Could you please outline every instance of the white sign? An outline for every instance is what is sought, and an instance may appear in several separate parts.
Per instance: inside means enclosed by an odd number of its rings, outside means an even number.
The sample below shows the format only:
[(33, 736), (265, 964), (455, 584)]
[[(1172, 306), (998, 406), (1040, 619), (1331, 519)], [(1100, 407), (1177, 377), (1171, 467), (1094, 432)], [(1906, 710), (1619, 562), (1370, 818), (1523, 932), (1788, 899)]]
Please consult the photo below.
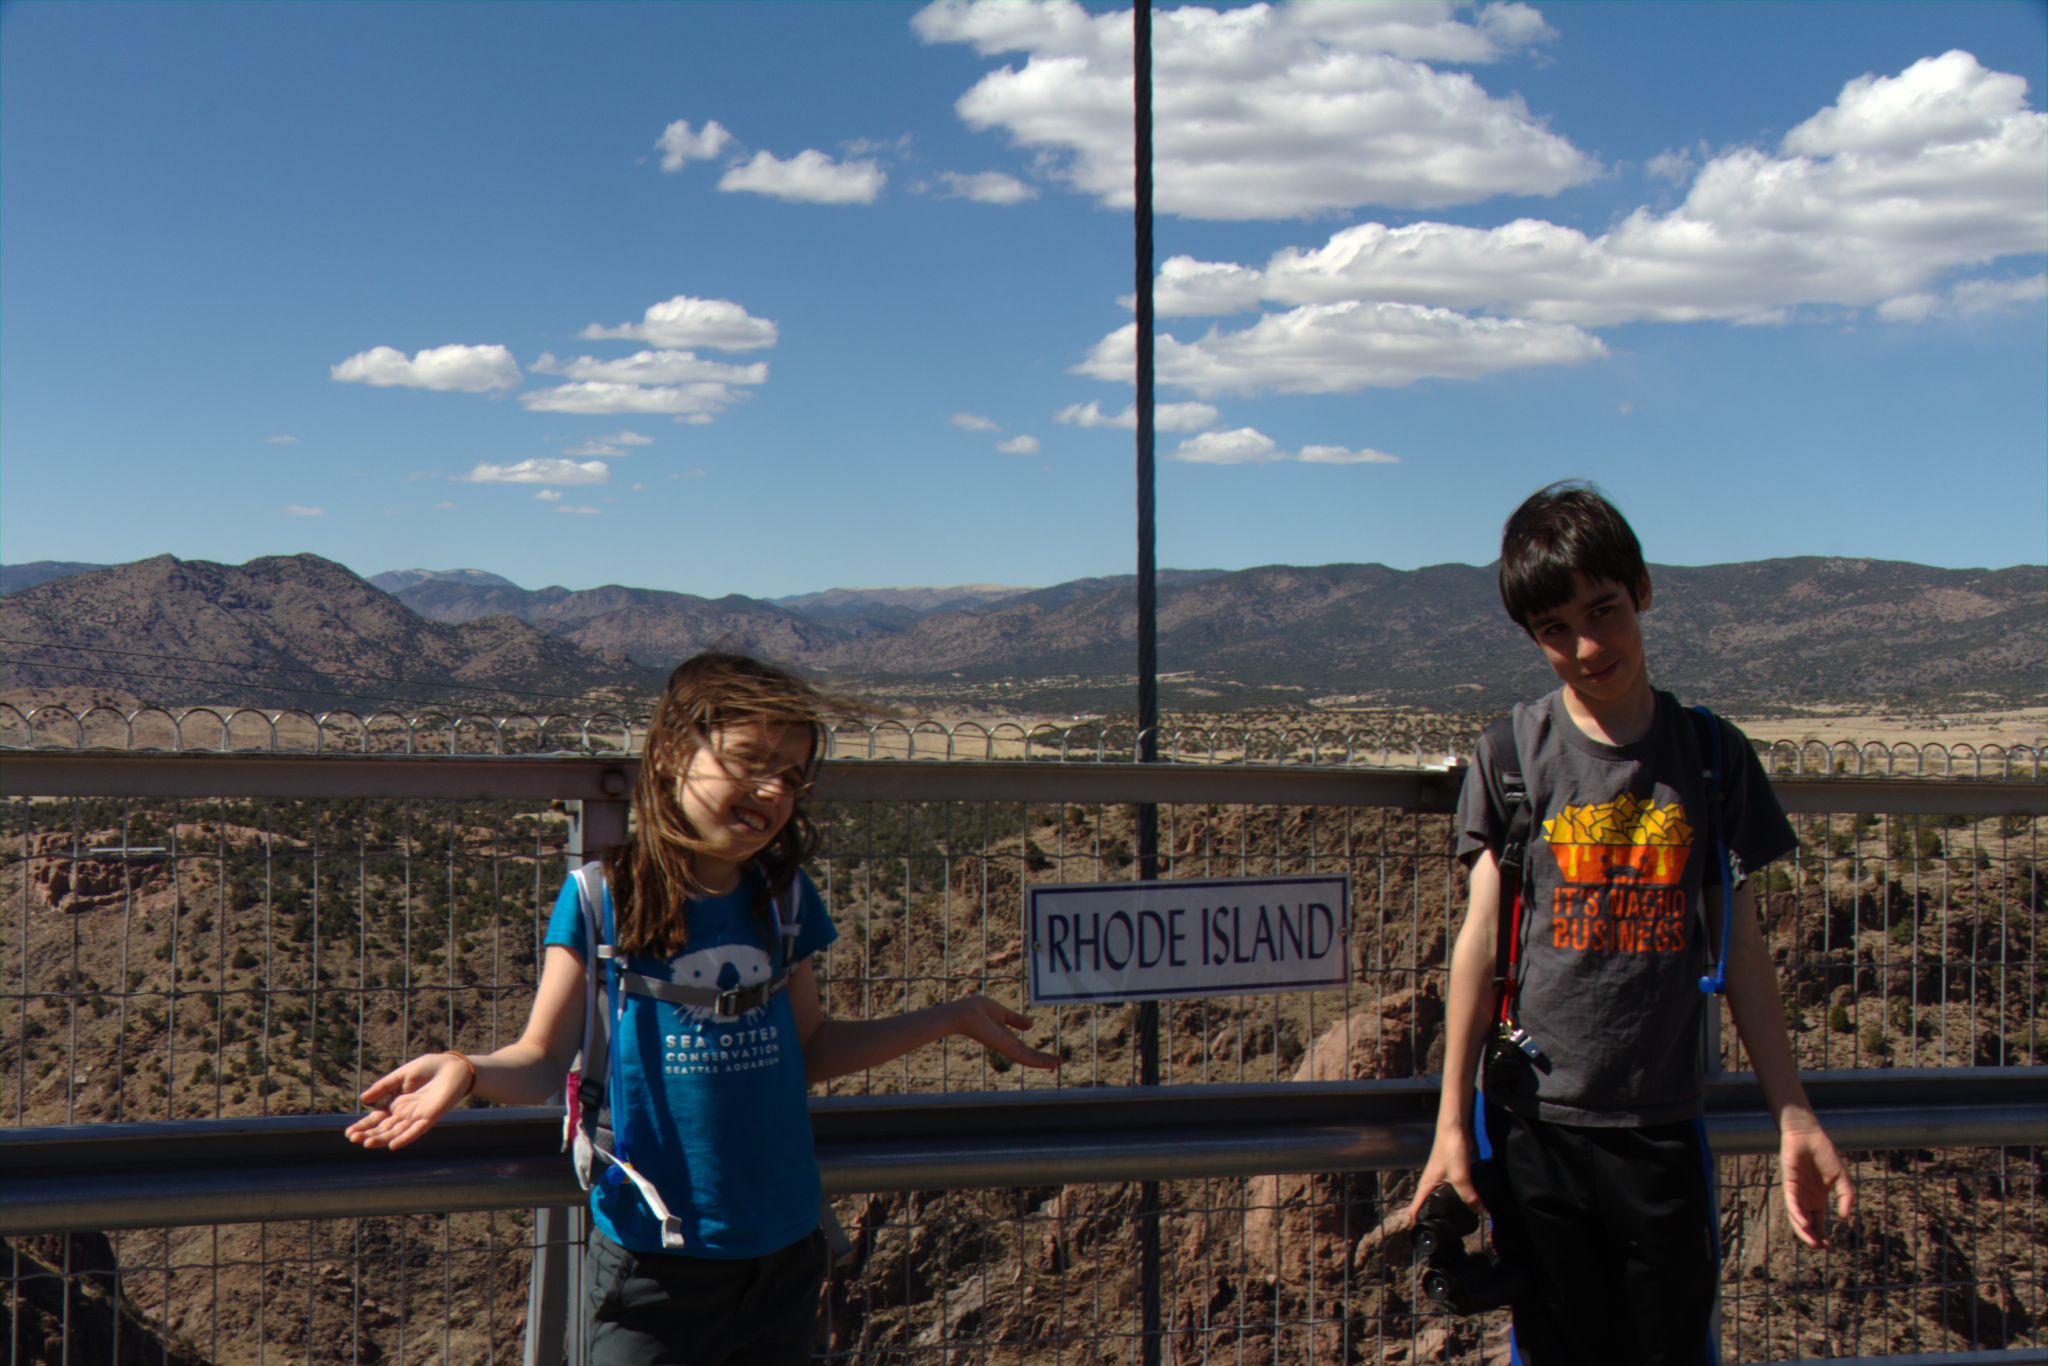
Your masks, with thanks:
[(1032, 1004), (1052, 1004), (1308, 990), (1343, 986), (1349, 973), (1349, 877), (1341, 875), (1263, 879), (1224, 879), (1030, 887), (1026, 898), (1025, 939), (1029, 949), (1027, 989)]

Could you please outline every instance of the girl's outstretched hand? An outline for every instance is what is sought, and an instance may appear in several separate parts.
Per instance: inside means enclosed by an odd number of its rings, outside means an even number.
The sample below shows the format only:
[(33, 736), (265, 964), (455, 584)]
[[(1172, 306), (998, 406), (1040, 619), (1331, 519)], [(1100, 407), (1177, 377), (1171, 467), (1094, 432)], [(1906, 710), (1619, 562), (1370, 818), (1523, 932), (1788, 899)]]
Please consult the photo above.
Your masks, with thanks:
[(1030, 1018), (984, 996), (976, 995), (960, 999), (952, 1004), (953, 1017), (950, 1032), (965, 1036), (1024, 1066), (1045, 1069), (1058, 1068), (1060, 1058), (1031, 1047), (1012, 1031), (1030, 1028), (1033, 1022)]
[(419, 1056), (379, 1079), (361, 1093), (361, 1100), (372, 1108), (345, 1130), (348, 1140), (366, 1148), (402, 1148), (422, 1136), (471, 1092), (475, 1075), (473, 1065), (453, 1053), (435, 1053)]

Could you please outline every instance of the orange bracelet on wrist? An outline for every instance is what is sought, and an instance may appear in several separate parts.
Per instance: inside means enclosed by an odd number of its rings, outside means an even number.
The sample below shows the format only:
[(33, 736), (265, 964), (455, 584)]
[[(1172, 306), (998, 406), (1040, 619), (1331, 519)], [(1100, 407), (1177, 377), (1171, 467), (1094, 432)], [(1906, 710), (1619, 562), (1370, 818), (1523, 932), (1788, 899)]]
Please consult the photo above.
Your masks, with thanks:
[(444, 1055), (453, 1057), (461, 1061), (468, 1070), (468, 1084), (464, 1091), (459, 1099), (466, 1099), (474, 1092), (478, 1078), (478, 1073), (475, 1064), (466, 1054), (454, 1049), (443, 1049)]

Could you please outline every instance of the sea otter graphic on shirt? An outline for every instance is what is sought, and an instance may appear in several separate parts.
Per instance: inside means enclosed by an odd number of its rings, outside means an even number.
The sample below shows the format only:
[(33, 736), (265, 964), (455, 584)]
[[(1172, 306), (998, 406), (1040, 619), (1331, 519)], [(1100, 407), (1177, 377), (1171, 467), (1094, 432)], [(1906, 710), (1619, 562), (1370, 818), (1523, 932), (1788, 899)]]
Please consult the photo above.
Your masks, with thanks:
[(1681, 802), (1660, 803), (1625, 793), (1598, 804), (1570, 805), (1543, 823), (1542, 832), (1559, 865), (1563, 881), (1552, 892), (1552, 947), (1584, 954), (1677, 953), (1686, 949), (1690, 919), (1683, 877), (1693, 843), (1694, 833)]
[[(746, 1071), (776, 1064), (781, 1030), (767, 1019), (767, 1000), (734, 1019), (720, 1019), (712, 1008), (676, 1004), (677, 1030), (663, 1034), (663, 1074), (677, 1076)], [(771, 979), (773, 968), (769, 954), (752, 944), (731, 943), (693, 951), (673, 960), (671, 981), (724, 992), (758, 985)]]
[[(610, 1089), (615, 1128), (637, 1169), (657, 1187), (681, 1222), (686, 1246), (694, 1256), (749, 1259), (787, 1248), (816, 1228), (820, 1190), (810, 1124), (803, 1054), (796, 1028), (791, 993), (783, 990), (740, 1019), (722, 1021), (655, 996), (626, 991), (613, 1035), (615, 1082)], [(621, 967), (699, 987), (759, 983), (784, 966), (814, 961), (838, 934), (813, 881), (798, 871), (797, 940), (786, 955), (759, 905), (760, 881), (751, 877), (727, 894), (689, 901), (686, 951), (664, 958), (628, 958)], [(664, 1228), (631, 1181), (595, 1183), (590, 1194), (594, 1229), (634, 1252), (661, 1252)], [(556, 899), (545, 942), (587, 959), (588, 931), (575, 880), (569, 879)], [(609, 927), (615, 912), (607, 889), (599, 924)], [(718, 950), (728, 945), (752, 946), (752, 954)]]

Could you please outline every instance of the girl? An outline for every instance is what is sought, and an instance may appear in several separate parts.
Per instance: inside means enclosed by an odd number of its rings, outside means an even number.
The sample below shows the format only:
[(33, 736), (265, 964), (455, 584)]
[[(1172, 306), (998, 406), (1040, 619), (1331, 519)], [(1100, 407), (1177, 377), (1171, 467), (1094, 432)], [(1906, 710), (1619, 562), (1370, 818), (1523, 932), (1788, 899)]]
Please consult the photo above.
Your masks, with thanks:
[[(795, 675), (738, 655), (706, 652), (676, 668), (650, 725), (633, 803), (636, 820), (628, 842), (605, 852), (606, 900), (621, 972), (654, 979), (663, 996), (627, 990), (611, 1046), (617, 1051), (611, 1118), (619, 1143), (667, 1205), (684, 1251), (664, 1250), (663, 1224), (631, 1180), (594, 1181), (591, 1198), (594, 1232), (584, 1264), (593, 1363), (794, 1363), (809, 1359), (827, 1252), (817, 1228), (820, 1189), (806, 1102), (807, 1084), (881, 1064), (945, 1035), (964, 1035), (1027, 1067), (1058, 1065), (1012, 1033), (1031, 1021), (980, 995), (889, 1018), (847, 1022), (826, 1017), (809, 960), (837, 936), (815, 887), (799, 866), (817, 838), (803, 807), (820, 759), (822, 697)], [(349, 1140), (370, 1148), (407, 1146), (469, 1095), (512, 1105), (538, 1103), (557, 1093), (583, 1035), (587, 934), (574, 878), (555, 903), (532, 1014), (519, 1041), (473, 1060), (453, 1050), (419, 1056), (362, 1092), (370, 1111), (347, 1129)], [(793, 945), (779, 935), (770, 901), (786, 905), (792, 884), (800, 907)], [(785, 989), (768, 994), (760, 984), (787, 970)]]

